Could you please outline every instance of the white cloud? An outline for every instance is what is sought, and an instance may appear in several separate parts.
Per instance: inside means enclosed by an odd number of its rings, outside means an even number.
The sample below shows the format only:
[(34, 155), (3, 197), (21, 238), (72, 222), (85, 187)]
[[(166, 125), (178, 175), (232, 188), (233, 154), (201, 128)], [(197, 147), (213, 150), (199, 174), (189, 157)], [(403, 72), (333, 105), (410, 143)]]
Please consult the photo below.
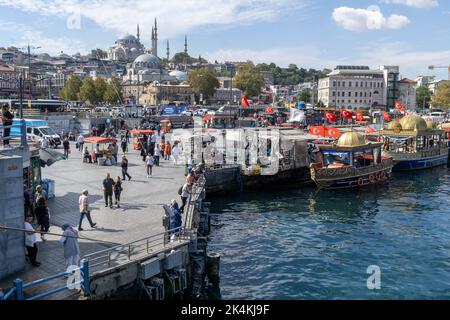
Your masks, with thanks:
[(424, 9), (428, 9), (431, 8), (436, 7), (439, 5), (438, 0), (381, 0), (382, 3), (393, 4), (400, 4), (412, 7)]
[(141, 24), (141, 30), (148, 38), (152, 27), (154, 17), (157, 17), (161, 26), (160, 31), (161, 38), (169, 37), (183, 34), (188, 30), (202, 26), (215, 25), (235, 25), (251, 23), (261, 21), (271, 21), (285, 14), (292, 13), (309, 5), (311, 0), (182, 0), (155, 0), (149, 1), (131, 0), (0, 0), (0, 5), (7, 6), (30, 12), (46, 15), (58, 16), (66, 18), (79, 12), (82, 18), (86, 18), (106, 29), (115, 31), (119, 33), (135, 33), (137, 23)]
[(30, 43), (35, 47), (41, 47), (41, 49), (37, 49), (36, 52), (45, 52), (56, 56), (62, 52), (69, 53), (73, 53), (80, 52), (84, 54), (89, 52), (85, 45), (81, 41), (72, 39), (68, 37), (60, 37), (54, 38), (45, 36), (43, 33), (26, 25), (8, 21), (0, 20), (0, 31), (8, 32), (15, 31), (14, 33), (15, 37), (11, 39), (11, 41), (7, 46), (14, 46), (20, 48), (24, 48)]
[(371, 6), (366, 9), (360, 9), (348, 7), (343, 7), (335, 8), (332, 14), (332, 17), (334, 21), (345, 29), (353, 31), (373, 31), (385, 29), (399, 29), (409, 24), (410, 20), (405, 16), (397, 15), (395, 14), (388, 17), (384, 16), (379, 7), (375, 6)]

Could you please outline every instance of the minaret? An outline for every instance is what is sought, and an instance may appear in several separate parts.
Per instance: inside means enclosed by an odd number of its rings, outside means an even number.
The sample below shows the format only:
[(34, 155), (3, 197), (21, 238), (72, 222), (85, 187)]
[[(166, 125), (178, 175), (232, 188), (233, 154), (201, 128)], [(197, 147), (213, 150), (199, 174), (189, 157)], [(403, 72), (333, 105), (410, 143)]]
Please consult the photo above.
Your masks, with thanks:
[(184, 52), (187, 56), (188, 52), (188, 48), (187, 39), (187, 35), (185, 35), (185, 42), (184, 46), (185, 50), (184, 48)]
[(154, 54), (154, 28), (152, 27), (151, 43), (151, 45), (150, 54)]
[(139, 43), (140, 41), (140, 31), (139, 24), (137, 24), (137, 39)]
[(167, 53), (166, 51), (167, 57), (168, 62), (170, 58), (170, 53), (169, 40), (167, 40)]
[(158, 36), (157, 21), (155, 17), (154, 35), (154, 46), (153, 55), (157, 57), (158, 55)]

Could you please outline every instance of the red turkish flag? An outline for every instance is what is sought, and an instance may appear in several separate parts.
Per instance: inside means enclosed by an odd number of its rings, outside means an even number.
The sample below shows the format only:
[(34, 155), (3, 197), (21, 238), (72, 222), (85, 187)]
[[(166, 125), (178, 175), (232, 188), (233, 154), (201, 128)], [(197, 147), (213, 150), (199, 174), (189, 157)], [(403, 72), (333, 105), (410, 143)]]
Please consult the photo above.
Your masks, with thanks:
[(319, 136), (324, 136), (325, 134), (325, 127), (321, 126), (313, 126), (309, 128), (309, 134)]
[(359, 112), (356, 114), (356, 120), (359, 121), (364, 121), (363, 114)]
[(337, 122), (337, 116), (334, 114), (329, 112), (325, 112), (325, 119), (330, 122)]
[(391, 117), (390, 116), (387, 112), (383, 112), (383, 119), (388, 122), (391, 121)]
[(339, 129), (334, 127), (325, 127), (325, 135), (329, 137), (335, 138), (339, 138), (341, 134)]
[(274, 112), (273, 109), (274, 108), (268, 107), (266, 109), (266, 113), (272, 114)]
[(344, 109), (342, 109), (341, 112), (342, 117), (348, 119), (348, 120), (352, 120), (353, 118), (353, 113), (351, 111)]
[(250, 107), (249, 103), (245, 96), (242, 96), (242, 106), (246, 107)]
[(405, 111), (405, 107), (399, 103), (397, 102), (396, 101), (395, 108), (395, 109), (403, 111), (404, 109)]
[(372, 127), (368, 126), (366, 129), (366, 133), (372, 133), (376, 132)]

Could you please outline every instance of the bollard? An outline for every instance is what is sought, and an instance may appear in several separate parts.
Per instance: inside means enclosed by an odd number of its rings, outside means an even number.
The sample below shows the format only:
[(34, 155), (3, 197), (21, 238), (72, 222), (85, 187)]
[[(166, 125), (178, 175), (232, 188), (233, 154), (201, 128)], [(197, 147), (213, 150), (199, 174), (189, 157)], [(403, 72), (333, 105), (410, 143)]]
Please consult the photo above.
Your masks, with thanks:
[(17, 279), (14, 281), (14, 285), (16, 293), (16, 299), (19, 300), (24, 300), (23, 285), (23, 283), (21, 279)]
[(209, 282), (213, 284), (218, 284), (220, 281), (220, 254), (213, 252), (209, 252), (211, 253), (207, 253), (206, 260), (206, 271), (208, 278)]
[(82, 287), (84, 295), (85, 296), (90, 296), (90, 287), (89, 268), (89, 264), (88, 260), (84, 259), (81, 262), (81, 268), (82, 278)]

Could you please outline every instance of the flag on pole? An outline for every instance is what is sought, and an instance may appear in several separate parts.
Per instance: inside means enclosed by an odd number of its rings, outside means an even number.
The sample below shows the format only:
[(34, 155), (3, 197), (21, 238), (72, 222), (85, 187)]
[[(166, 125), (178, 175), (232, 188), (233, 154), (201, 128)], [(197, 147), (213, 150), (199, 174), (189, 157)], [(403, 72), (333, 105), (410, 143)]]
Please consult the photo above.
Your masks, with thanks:
[(383, 119), (388, 122), (391, 121), (391, 117), (390, 116), (387, 112), (383, 112)]
[(337, 116), (334, 114), (329, 112), (325, 112), (325, 119), (330, 122), (337, 122)]
[(395, 109), (402, 111), (403, 111), (405, 110), (405, 106), (404, 106), (401, 104), (397, 102), (395, 104)]
[(341, 115), (344, 119), (345, 118), (349, 120), (352, 120), (353, 118), (353, 113), (351, 111), (344, 109), (342, 109), (341, 111)]
[(249, 103), (246, 97), (244, 96), (242, 96), (242, 106), (246, 107), (250, 107)]
[(362, 113), (358, 112), (356, 115), (356, 120), (359, 121), (364, 121), (364, 118)]

